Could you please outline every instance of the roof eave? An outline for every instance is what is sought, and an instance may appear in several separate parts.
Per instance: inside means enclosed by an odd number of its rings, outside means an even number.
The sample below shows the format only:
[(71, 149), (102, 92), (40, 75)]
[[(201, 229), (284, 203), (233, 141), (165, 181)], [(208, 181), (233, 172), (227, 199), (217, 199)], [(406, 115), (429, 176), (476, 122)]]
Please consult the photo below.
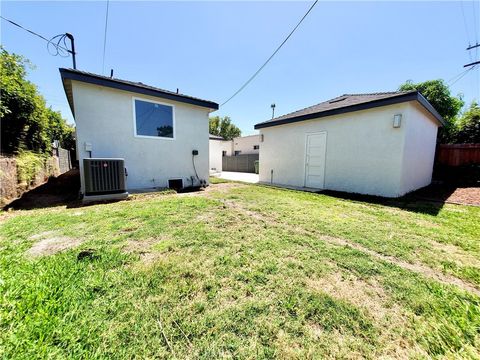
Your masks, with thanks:
[(416, 100), (434, 117), (442, 126), (446, 126), (446, 122), (443, 118), (437, 111), (428, 101), (420, 92), (417, 92), (417, 98)]
[(75, 120), (75, 114), (73, 97), (73, 93), (71, 81), (68, 79), (64, 79), (62, 76), (62, 82), (63, 86), (72, 114)]
[[(218, 104), (210, 101), (196, 99), (184, 96), (147, 88), (117, 81), (113, 79), (111, 80), (101, 77), (97, 77), (93, 75), (82, 74), (68, 69), (60, 68), (60, 72), (65, 89), (65, 80), (72, 80), (111, 88), (165, 99), (185, 103), (202, 107), (212, 110), (218, 110), (219, 106)], [(70, 104), (71, 107), (73, 112), (72, 104)]]
[(402, 94), (398, 96), (362, 103), (340, 108), (334, 109), (308, 114), (287, 118), (255, 124), (254, 129), (259, 129), (293, 123), (346, 113), (363, 110), (410, 101), (417, 101), (438, 120), (440, 124), (445, 125), (444, 120), (427, 100), (418, 92), (409, 92), (411, 93)]

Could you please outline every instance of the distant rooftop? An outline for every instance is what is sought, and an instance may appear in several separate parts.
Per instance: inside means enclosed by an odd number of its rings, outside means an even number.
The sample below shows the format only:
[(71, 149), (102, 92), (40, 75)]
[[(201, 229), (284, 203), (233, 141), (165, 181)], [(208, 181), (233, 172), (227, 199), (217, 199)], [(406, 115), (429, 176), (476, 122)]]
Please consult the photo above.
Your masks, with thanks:
[(209, 134), (209, 139), (214, 140), (224, 140), (224, 138), (223, 137), (211, 134)]
[(417, 91), (411, 91), (381, 92), (376, 93), (354, 94), (345, 94), (321, 103), (284, 115), (278, 117), (271, 120), (259, 123), (255, 125), (255, 129), (259, 129), (267, 127), (302, 121), (349, 112), (363, 110), (371, 108), (409, 101), (415, 100), (425, 107), (439, 122), (443, 124), (444, 120), (427, 100)]

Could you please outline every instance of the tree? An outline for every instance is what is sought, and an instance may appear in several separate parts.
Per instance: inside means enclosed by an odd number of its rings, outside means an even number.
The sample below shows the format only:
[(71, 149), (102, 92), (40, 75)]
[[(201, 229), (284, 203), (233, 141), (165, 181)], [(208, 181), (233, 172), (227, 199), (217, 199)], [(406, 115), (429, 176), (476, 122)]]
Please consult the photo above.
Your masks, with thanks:
[(230, 140), (236, 137), (241, 136), (241, 130), (237, 126), (232, 123), (231, 119), (227, 116), (223, 117), (216, 116), (214, 117), (210, 117), (209, 122), (209, 130), (210, 134), (220, 136), (226, 140)]
[(51, 142), (55, 140), (59, 141), (61, 147), (68, 150), (75, 150), (75, 131), (74, 127), (68, 124), (59, 111), (55, 111), (48, 107), (46, 110), (48, 118), (48, 137)]
[(439, 132), (439, 140), (442, 142), (451, 142), (454, 136), (455, 130), (455, 124), (456, 118), (464, 103), (461, 97), (456, 97), (451, 94), (448, 87), (443, 80), (440, 79), (436, 80), (431, 80), (419, 83), (415, 83), (408, 81), (400, 86), (398, 90), (402, 91), (417, 90), (428, 100), (441, 116), (445, 119), (446, 123), (445, 127)]
[(31, 64), (22, 56), (8, 53), (5, 49), (0, 48), (0, 81), (1, 93), (0, 116), (1, 138), (1, 153), (13, 154), (23, 150), (29, 150), (39, 153), (50, 152), (53, 140), (59, 140), (61, 144), (69, 144), (70, 149), (73, 138), (73, 128), (67, 124), (60, 114), (46, 107), (45, 99), (40, 95), (36, 86), (26, 79), (27, 69)]
[(478, 103), (472, 102), (469, 109), (463, 114), (461, 118), (458, 122), (457, 131), (455, 137), (456, 143), (480, 143), (480, 107)]

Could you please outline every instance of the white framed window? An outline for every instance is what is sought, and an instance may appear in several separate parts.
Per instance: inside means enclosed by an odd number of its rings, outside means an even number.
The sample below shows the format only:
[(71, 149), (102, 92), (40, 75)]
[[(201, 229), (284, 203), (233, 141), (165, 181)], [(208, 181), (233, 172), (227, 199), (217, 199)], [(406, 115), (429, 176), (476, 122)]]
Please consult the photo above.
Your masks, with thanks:
[(174, 105), (133, 97), (133, 111), (134, 133), (135, 137), (141, 137), (174, 140), (175, 138), (175, 109)]

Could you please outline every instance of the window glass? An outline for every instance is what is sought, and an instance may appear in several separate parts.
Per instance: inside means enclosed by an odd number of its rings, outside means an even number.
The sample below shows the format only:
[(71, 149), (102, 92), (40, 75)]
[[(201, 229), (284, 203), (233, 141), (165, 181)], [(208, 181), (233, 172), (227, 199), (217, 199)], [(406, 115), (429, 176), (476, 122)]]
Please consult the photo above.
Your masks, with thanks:
[(171, 106), (135, 99), (135, 114), (136, 134), (142, 136), (149, 136), (158, 137), (173, 138), (173, 107)]

